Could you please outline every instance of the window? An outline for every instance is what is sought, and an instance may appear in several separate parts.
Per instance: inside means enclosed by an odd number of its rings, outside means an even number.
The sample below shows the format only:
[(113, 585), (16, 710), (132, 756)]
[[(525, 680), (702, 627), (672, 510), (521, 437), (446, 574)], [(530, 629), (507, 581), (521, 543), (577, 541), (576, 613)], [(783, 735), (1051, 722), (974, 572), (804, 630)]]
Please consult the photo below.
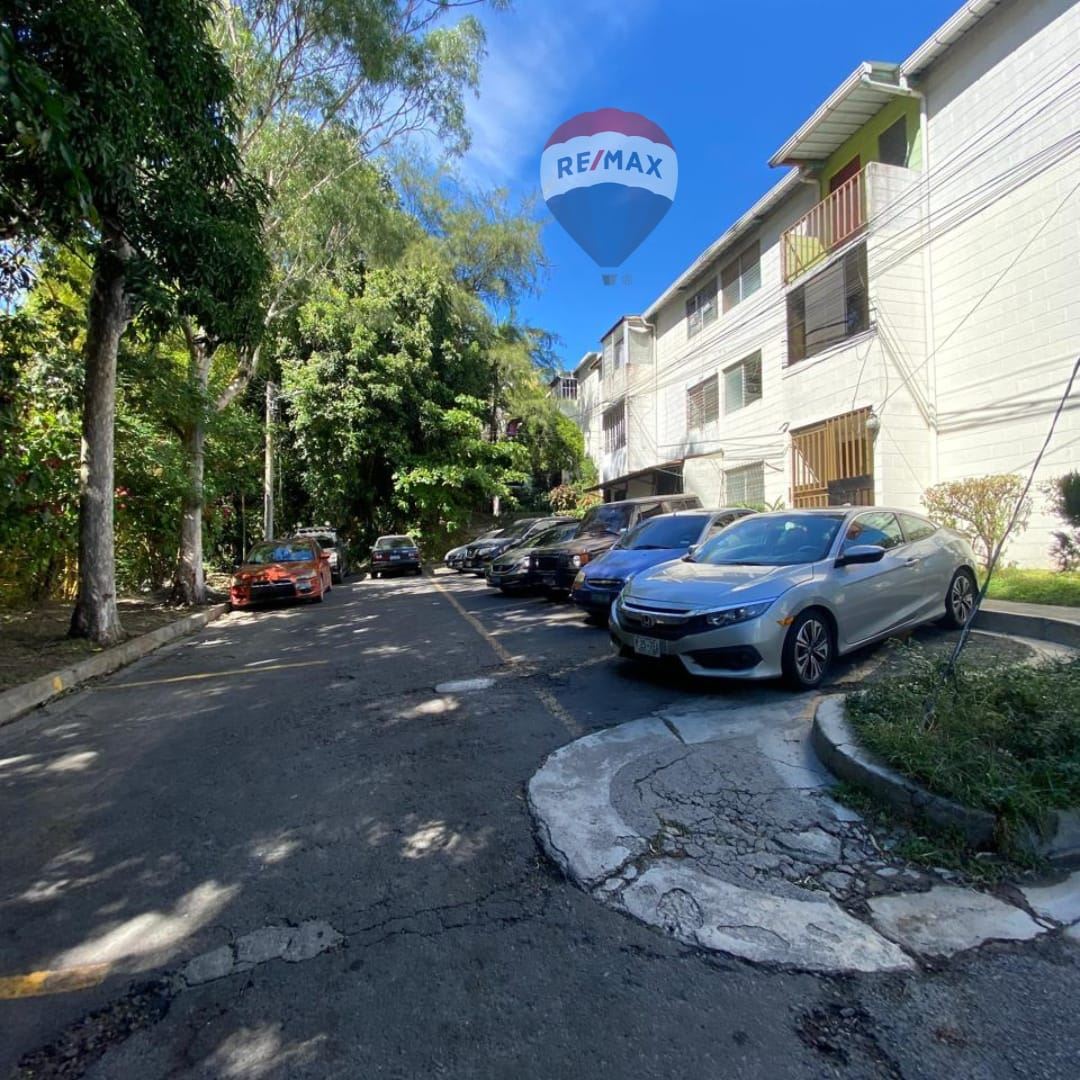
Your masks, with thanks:
[(802, 286), (787, 295), (788, 363), (794, 363), (812, 356), (834, 344), (867, 329), (869, 324), (866, 252), (865, 244), (859, 244)]
[(755, 241), (724, 267), (721, 273), (721, 280), (723, 299), (723, 309), (725, 313), (760, 288), (761, 282), (759, 242)]
[(615, 339), (614, 348), (614, 369), (617, 370), (626, 364), (626, 351), (625, 332), (620, 330)]
[(578, 382), (576, 378), (568, 377), (561, 378), (558, 390), (558, 396), (563, 399), (572, 400), (576, 400), (578, 396)]
[(764, 462), (757, 462), (749, 465), (725, 471), (725, 496), (724, 501), (726, 505), (759, 505), (765, 503), (764, 488)]
[(609, 336), (603, 343), (603, 354), (600, 369), (600, 380), (604, 379), (603, 378), (606, 371), (609, 375), (613, 369), (614, 353), (614, 338)]
[(731, 413), (761, 399), (762, 395), (762, 363), (761, 354), (759, 350), (724, 372), (725, 388), (725, 413)]
[(619, 404), (605, 411), (602, 420), (605, 453), (610, 453), (626, 446), (625, 402), (620, 402)]
[(842, 550), (845, 551), (856, 545), (871, 545), (889, 549), (897, 546), (905, 542), (895, 515), (889, 512), (878, 511), (860, 515), (852, 522), (845, 537)]
[(881, 163), (898, 166), (907, 166), (907, 141), (906, 118), (902, 117), (894, 123), (878, 136), (878, 159)]
[(729, 526), (733, 521), (738, 520), (738, 514), (726, 513), (716, 517), (711, 524), (705, 539), (710, 539)]
[(899, 515), (904, 534), (908, 542), (920, 541), (928, 538), (937, 532), (937, 527), (925, 519), (906, 514)]
[(700, 290), (692, 297), (686, 301), (687, 337), (693, 337), (705, 327), (717, 319), (717, 282), (714, 277)]
[(700, 430), (708, 424), (717, 420), (719, 415), (719, 390), (718, 377), (713, 375), (687, 390), (687, 426), (690, 431)]

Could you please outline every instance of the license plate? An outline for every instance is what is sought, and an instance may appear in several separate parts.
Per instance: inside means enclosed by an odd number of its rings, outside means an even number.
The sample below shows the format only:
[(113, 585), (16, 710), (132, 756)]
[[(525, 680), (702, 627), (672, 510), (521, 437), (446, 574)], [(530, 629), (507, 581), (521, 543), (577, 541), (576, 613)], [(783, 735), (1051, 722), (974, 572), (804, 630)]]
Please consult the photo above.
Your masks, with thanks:
[(544, 586), (554, 586), (556, 582), (556, 574), (545, 574), (541, 576), (541, 581)]
[(396, 561), (401, 559), (401, 556), (397, 554), (393, 554), (392, 553), (391, 558), (392, 561)]
[(634, 649), (637, 654), (650, 657), (659, 658), (661, 655), (661, 643), (659, 639), (637, 635), (634, 636)]

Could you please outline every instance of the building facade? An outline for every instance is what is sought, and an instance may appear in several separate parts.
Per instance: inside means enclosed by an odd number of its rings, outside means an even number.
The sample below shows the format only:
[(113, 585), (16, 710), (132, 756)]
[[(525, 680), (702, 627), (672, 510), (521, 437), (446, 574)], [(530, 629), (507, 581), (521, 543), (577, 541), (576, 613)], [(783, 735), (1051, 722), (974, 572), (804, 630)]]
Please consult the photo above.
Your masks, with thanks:
[[(620, 319), (575, 369), (578, 414), (607, 499), (686, 489), (710, 505), (740, 503), (793, 505), (896, 504), (919, 508), (924, 488), (940, 481), (999, 472), (1030, 472), (1080, 349), (1080, 7), (1069, 0), (972, 0), (903, 63), (862, 63), (779, 149), (770, 164), (789, 171), (641, 313)], [(1037, 476), (1031, 525), (1008, 547), (1010, 561), (1045, 566), (1053, 527), (1041, 485), (1080, 465), (1080, 387), (1067, 403)]]

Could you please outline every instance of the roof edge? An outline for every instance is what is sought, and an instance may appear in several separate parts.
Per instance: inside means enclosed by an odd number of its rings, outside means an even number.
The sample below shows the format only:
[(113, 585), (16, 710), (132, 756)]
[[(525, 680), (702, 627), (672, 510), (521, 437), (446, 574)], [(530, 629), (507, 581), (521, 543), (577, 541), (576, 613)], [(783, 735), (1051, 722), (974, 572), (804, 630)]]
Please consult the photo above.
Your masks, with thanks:
[(643, 318), (651, 321), (658, 311), (682, 288), (697, 276), (729, 247), (795, 189), (799, 181), (799, 169), (792, 169), (775, 184), (748, 210), (735, 221), (729, 228), (691, 263), (662, 294), (645, 309)]

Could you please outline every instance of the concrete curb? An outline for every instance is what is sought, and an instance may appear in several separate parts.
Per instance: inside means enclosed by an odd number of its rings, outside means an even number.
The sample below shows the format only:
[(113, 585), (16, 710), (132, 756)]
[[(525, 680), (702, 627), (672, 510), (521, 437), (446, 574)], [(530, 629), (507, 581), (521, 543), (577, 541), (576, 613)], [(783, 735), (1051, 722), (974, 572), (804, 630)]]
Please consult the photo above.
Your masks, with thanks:
[[(932, 793), (887, 766), (859, 745), (845, 715), (845, 695), (835, 695), (822, 699), (817, 705), (811, 732), (811, 743), (819, 758), (833, 774), (871, 792), (908, 818), (924, 818), (941, 827), (957, 829), (973, 847), (989, 848), (993, 845), (997, 820), (990, 812), (966, 806)], [(1070, 866), (1080, 863), (1080, 813), (1053, 811), (1048, 814), (1048, 832), (1044, 838), (1032, 831), (1019, 842), (1032, 853), (1058, 866)]]
[(973, 628), (1012, 636), (1025, 637), (1048, 641), (1074, 649), (1080, 649), (1080, 621), (1072, 621), (1047, 615), (1007, 610), (991, 605), (981, 607), (974, 620)]
[(976, 847), (989, 847), (995, 838), (996, 818), (992, 813), (967, 807), (932, 793), (885, 765), (858, 744), (844, 713), (845, 695), (833, 695), (823, 698), (817, 705), (811, 732), (811, 744), (822, 762), (837, 776), (871, 792), (905, 816), (927, 818), (936, 825), (961, 831), (968, 843)]
[(136, 637), (71, 666), (50, 673), (0, 693), (0, 726), (6, 725), (32, 709), (49, 701), (93, 678), (109, 674), (143, 657), (161, 646), (199, 629), (228, 611), (230, 606), (223, 602)]

